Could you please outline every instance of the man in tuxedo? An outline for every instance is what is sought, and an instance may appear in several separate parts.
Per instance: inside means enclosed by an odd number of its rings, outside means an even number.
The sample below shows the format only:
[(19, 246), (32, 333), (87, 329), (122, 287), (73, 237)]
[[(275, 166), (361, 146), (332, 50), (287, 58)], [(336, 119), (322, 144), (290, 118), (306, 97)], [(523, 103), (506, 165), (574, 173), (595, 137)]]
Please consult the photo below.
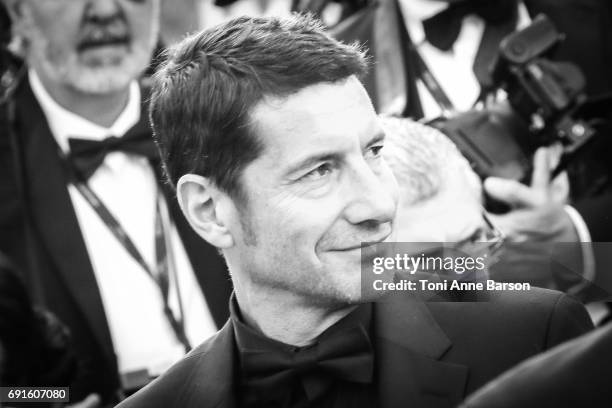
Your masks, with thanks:
[(551, 350), (528, 360), (494, 380), (468, 398), (462, 407), (466, 408), (541, 407), (545, 406), (564, 407), (576, 407), (583, 406), (602, 407), (609, 406), (612, 399), (612, 391), (609, 385), (612, 367), (609, 363), (612, 357), (612, 324), (608, 324), (591, 332), (558, 346)]
[(71, 397), (75, 400), (96, 392), (105, 403), (114, 403), (125, 393), (133, 392), (182, 357), (189, 348), (213, 334), (227, 318), (230, 287), (223, 258), (192, 231), (171, 196), (172, 192), (161, 181), (159, 160), (145, 112), (149, 86), (138, 78), (148, 65), (158, 37), (159, 0), (111, 0), (59, 1), (5, 0), (13, 23), (14, 45), (21, 45), (26, 67), (12, 98), (1, 108), (8, 124), (1, 131), (0, 211), (1, 247), (27, 274), (27, 281), (35, 300), (55, 313), (71, 330), (79, 360), (78, 378), (71, 386)]
[(287, 19), (243, 17), (192, 36), (174, 47), (156, 75), (150, 105), (152, 122), (170, 182), (177, 186), (177, 198), (186, 217), (201, 237), (223, 251), (235, 289), (228, 321), (219, 333), (190, 353), (187, 357), (119, 407), (342, 406), (455, 406), (466, 394), (500, 372), (527, 357), (591, 328), (583, 307), (563, 294), (541, 290), (493, 293), (487, 303), (424, 302), (405, 292), (376, 303), (386, 293), (362, 290), (361, 252), (372, 250), (375, 257), (392, 232), (398, 192), (396, 182), (380, 152), (386, 139), (370, 100), (358, 78), (364, 74), (367, 62), (358, 48), (333, 41), (310, 16), (297, 16)]

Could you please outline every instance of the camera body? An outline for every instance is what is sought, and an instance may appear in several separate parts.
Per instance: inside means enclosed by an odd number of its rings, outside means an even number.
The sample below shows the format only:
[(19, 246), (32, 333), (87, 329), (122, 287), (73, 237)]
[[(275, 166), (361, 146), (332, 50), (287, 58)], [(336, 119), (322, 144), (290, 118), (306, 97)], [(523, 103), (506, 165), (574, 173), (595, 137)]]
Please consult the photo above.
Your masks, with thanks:
[(532, 170), (532, 158), (537, 148), (559, 142), (563, 145), (564, 155), (559, 170), (570, 162), (598, 134), (598, 129), (584, 109), (586, 98), (584, 91), (586, 82), (579, 68), (573, 64), (564, 62), (554, 62), (546, 57), (564, 37), (556, 29), (547, 17), (540, 15), (529, 26), (506, 37), (500, 45), (498, 57), (491, 72), (493, 86), (483, 90), (480, 107), (448, 117), (435, 118), (429, 124), (439, 129), (452, 139), (469, 161), (476, 172), (483, 179), (490, 176), (512, 179), (528, 183)]

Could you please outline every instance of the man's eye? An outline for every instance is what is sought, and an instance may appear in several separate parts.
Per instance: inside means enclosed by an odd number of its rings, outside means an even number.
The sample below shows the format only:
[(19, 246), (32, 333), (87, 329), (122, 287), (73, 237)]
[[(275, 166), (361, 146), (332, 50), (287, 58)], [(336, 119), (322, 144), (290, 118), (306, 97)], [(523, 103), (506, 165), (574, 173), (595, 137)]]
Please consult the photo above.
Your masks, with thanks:
[(486, 242), (486, 231), (482, 228), (478, 228), (468, 237), (462, 240), (461, 242), (465, 244), (471, 244), (481, 242)]
[(330, 174), (333, 170), (331, 164), (327, 163), (325, 163), (320, 165), (306, 174), (301, 178), (304, 180), (317, 180), (322, 178)]
[(384, 146), (382, 145), (374, 145), (376, 146), (371, 146), (368, 150), (366, 154), (369, 157), (373, 158), (380, 157), (381, 151), (382, 150)]

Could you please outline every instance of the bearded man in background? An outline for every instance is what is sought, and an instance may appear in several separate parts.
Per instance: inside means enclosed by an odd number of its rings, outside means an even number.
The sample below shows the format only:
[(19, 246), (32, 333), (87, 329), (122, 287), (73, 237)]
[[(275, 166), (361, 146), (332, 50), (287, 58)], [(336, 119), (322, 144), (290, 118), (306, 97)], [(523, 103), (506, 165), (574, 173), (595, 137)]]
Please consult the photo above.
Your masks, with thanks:
[(55, 313), (71, 330), (79, 363), (78, 379), (69, 386), (73, 402), (96, 392), (105, 404), (112, 404), (141, 387), (184, 355), (187, 349), (210, 336), (227, 317), (230, 288), (221, 256), (193, 233), (159, 181), (159, 163), (143, 105), (148, 97), (147, 85), (138, 79), (148, 66), (158, 39), (159, 0), (60, 0), (54, 1), (4, 0), (13, 23), (13, 45), (22, 51), (25, 63), (24, 74), (10, 101), (2, 109), (8, 119), (4, 129), (0, 129), (0, 230), (0, 246), (27, 275), (27, 282), (35, 300)]

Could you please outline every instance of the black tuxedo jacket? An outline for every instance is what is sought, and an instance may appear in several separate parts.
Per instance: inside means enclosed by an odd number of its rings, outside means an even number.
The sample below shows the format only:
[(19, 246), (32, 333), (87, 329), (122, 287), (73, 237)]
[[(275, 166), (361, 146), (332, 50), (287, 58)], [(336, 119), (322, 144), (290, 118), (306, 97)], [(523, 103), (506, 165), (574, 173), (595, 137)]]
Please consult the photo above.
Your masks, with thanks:
[[(531, 292), (493, 293), (488, 301), (467, 303), (434, 301), (424, 302), (404, 293), (400, 293), (374, 305), (374, 342), (376, 372), (375, 376), (379, 395), (380, 407), (454, 407), (469, 393), (508, 368), (529, 357), (586, 331), (592, 327), (590, 320), (583, 307), (569, 297), (558, 292), (534, 288)], [(218, 334), (201, 345), (159, 378), (121, 404), (119, 408), (190, 408), (235, 407), (237, 398), (235, 390), (238, 366), (233, 327), (230, 319)]]
[[(116, 359), (99, 290), (72, 203), (67, 190), (67, 180), (57, 153), (57, 147), (44, 115), (31, 90), (28, 81), (23, 80), (14, 96), (15, 116), (13, 138), (7, 128), (0, 130), (0, 251), (5, 252), (26, 274), (26, 279), (36, 300), (53, 312), (70, 328), (80, 361), (79, 379), (71, 387), (71, 398), (75, 400), (91, 392), (98, 392), (109, 402), (119, 386)], [(161, 182), (169, 208), (215, 321), (220, 328), (229, 315), (228, 302), (231, 286), (224, 261), (214, 248), (208, 245), (191, 229), (181, 213), (177, 203), (170, 191)], [(147, 119), (146, 92), (144, 88), (141, 121), (129, 131), (151, 133)], [(152, 163), (153, 167), (159, 172), (159, 163)], [(138, 301), (136, 292), (134, 302)]]
[(505, 408), (578, 407), (582, 406), (597, 407), (609, 407), (612, 403), (612, 390), (610, 383), (612, 372), (612, 323), (560, 346), (544, 354), (530, 359), (487, 385), (470, 397), (463, 407), (468, 408)]

